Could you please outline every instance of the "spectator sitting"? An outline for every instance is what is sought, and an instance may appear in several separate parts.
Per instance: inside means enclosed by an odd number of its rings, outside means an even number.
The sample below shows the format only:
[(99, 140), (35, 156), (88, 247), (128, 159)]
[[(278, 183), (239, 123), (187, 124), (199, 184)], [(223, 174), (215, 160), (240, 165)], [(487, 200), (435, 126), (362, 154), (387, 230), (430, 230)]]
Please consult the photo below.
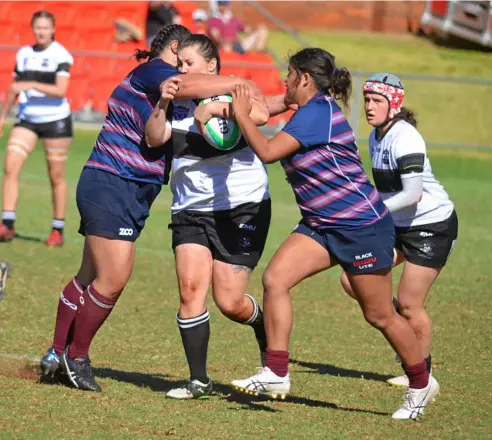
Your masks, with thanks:
[(148, 4), (148, 11), (146, 24), (147, 28), (147, 44), (150, 45), (157, 32), (163, 27), (172, 24), (182, 24), (182, 20), (177, 10), (173, 5), (171, 1), (160, 1), (150, 0)]
[(190, 28), (191, 32), (195, 34), (207, 34), (207, 22), (208, 16), (205, 10), (201, 9), (196, 9), (192, 14), (193, 24)]
[[(239, 53), (244, 53), (247, 51), (264, 51), (268, 34), (268, 30), (265, 25), (261, 25), (255, 28), (246, 27), (242, 21), (234, 17), (229, 7), (231, 1), (223, 0), (217, 1), (218, 9), (218, 15), (211, 17), (208, 21), (208, 32), (211, 37), (218, 46), (225, 51), (235, 51)], [(243, 31), (246, 34), (241, 40), (238, 34)]]

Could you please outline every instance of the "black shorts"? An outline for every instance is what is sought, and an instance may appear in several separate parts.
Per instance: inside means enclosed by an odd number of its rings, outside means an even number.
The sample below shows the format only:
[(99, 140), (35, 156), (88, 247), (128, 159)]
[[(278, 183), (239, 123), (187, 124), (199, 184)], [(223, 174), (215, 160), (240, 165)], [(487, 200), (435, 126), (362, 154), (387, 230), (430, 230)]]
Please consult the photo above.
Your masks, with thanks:
[(432, 268), (439, 268), (444, 267), (457, 239), (458, 233), (458, 219), (455, 211), (453, 211), (450, 217), (443, 221), (435, 223), (410, 227), (396, 227), (396, 248), (402, 252), (406, 260), (417, 265)]
[(84, 236), (91, 235), (132, 242), (136, 241), (144, 227), (146, 219), (149, 217), (152, 204), (161, 190), (162, 185), (128, 180), (103, 170), (88, 168), (84, 168), (82, 172), (77, 186), (76, 199), (81, 219), (79, 233)]
[(246, 203), (229, 210), (206, 212), (185, 210), (172, 215), (172, 223), (168, 226), (172, 231), (172, 243), (173, 249), (182, 244), (197, 244), (207, 247), (212, 253), (213, 259), (230, 264), (246, 266), (252, 269), (258, 264), (264, 249), (269, 229), (271, 217), (271, 200), (267, 199), (259, 203)]
[(73, 137), (73, 132), (72, 117), (70, 114), (68, 117), (55, 121), (43, 123), (35, 123), (28, 121), (22, 119), (15, 123), (14, 127), (20, 127), (25, 128), (33, 132), (41, 139), (69, 138)]

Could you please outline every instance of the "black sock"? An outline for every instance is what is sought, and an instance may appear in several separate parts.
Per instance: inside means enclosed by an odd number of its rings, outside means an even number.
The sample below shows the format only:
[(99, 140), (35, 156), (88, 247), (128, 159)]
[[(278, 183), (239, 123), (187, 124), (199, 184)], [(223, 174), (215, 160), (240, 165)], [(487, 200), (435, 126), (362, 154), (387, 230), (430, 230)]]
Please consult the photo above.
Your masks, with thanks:
[(425, 357), (426, 367), (426, 368), (429, 374), (431, 373), (432, 365), (432, 358), (430, 354), (429, 355), (426, 359)]
[(206, 365), (208, 348), (208, 344), (210, 336), (209, 312), (205, 311), (202, 315), (192, 318), (183, 319), (177, 316), (177, 321), (190, 371), (190, 380), (197, 380), (205, 384), (209, 383), (209, 379), (206, 372)]
[(267, 347), (267, 341), (263, 317), (263, 313), (255, 298), (248, 294), (245, 295), (250, 298), (253, 303), (253, 313), (251, 317), (245, 322), (243, 324), (251, 326), (253, 329), (261, 352), (265, 352)]

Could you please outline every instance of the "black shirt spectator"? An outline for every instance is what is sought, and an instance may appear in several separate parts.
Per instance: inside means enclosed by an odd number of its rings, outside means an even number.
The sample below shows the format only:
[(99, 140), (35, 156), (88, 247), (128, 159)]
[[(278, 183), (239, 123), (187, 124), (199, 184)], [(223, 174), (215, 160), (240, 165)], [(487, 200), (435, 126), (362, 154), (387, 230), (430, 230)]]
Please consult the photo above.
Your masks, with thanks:
[(163, 27), (172, 24), (181, 24), (181, 18), (177, 9), (173, 6), (171, 1), (149, 1), (148, 8), (147, 22), (146, 23), (147, 29), (146, 33), (147, 37), (147, 44), (149, 45), (159, 30)]

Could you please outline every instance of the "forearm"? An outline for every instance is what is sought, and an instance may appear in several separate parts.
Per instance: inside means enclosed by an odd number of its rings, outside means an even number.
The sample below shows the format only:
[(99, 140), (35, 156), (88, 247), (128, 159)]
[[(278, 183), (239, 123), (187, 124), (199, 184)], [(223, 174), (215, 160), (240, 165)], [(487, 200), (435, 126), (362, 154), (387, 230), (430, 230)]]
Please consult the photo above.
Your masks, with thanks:
[(10, 87), (9, 89), (6, 98), (2, 107), (2, 110), (0, 114), (0, 120), (4, 121), (6, 118), (10, 110), (16, 101), (17, 97), (16, 93), (10, 90)]
[(266, 103), (268, 107), (268, 109), (270, 116), (275, 116), (279, 114), (283, 113), (289, 110), (297, 110), (297, 106), (293, 104), (286, 104), (286, 98), (285, 94), (278, 95), (265, 96)]
[(274, 157), (268, 144), (269, 142), (269, 138), (261, 133), (251, 118), (246, 115), (241, 115), (236, 117), (236, 121), (247, 143), (255, 152), (262, 162), (267, 163), (271, 163), (276, 161), (279, 159)]
[(410, 177), (406, 177), (402, 179), (402, 191), (383, 201), (391, 213), (396, 212), (401, 210), (418, 204), (422, 197), (423, 189), (423, 181), (422, 174)]
[(176, 99), (204, 99), (213, 96), (228, 94), (232, 93), (236, 85), (247, 83), (244, 79), (238, 77), (201, 74), (188, 74), (179, 76), (182, 80), (176, 93)]
[(157, 104), (146, 124), (145, 129), (145, 139), (149, 148), (156, 148), (161, 146), (171, 138), (171, 127), (166, 118), (167, 105), (162, 107)]
[(46, 84), (38, 82), (32, 82), (32, 86), (31, 88), (35, 89), (40, 92), (52, 97), (62, 98), (66, 95), (67, 89), (64, 85), (52, 84)]
[[(213, 117), (222, 117), (226, 119), (236, 120), (235, 116), (232, 103), (216, 102), (211, 103), (207, 104), (209, 113)], [(257, 102), (254, 102), (249, 116), (252, 120), (256, 126), (261, 126), (265, 125), (268, 121), (269, 115), (268, 111), (265, 106)]]

